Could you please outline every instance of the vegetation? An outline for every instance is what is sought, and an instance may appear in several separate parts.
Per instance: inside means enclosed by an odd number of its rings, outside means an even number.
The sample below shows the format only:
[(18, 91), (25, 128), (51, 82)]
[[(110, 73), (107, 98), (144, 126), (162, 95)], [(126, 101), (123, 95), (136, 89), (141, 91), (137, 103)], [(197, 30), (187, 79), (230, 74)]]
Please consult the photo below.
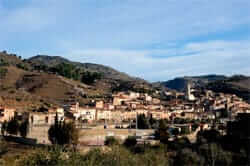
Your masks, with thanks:
[(124, 146), (130, 148), (130, 147), (134, 147), (137, 143), (136, 137), (134, 136), (128, 136), (128, 137), (124, 142)]
[(85, 83), (86, 84), (92, 84), (97, 80), (101, 79), (102, 78), (102, 74), (101, 73), (93, 72), (87, 72), (89, 71), (85, 72), (82, 74), (81, 82)]
[[(54, 67), (49, 68), (48, 70), (51, 72), (53, 72), (65, 77), (70, 78), (77, 80), (81, 79), (80, 78), (80, 71), (78, 70), (77, 69), (74, 65), (66, 63), (62, 63), (60, 64), (59, 64)], [(43, 65), (41, 68), (41, 70), (43, 66), (44, 67)]]
[(0, 68), (0, 79), (4, 78), (6, 75), (8, 71), (6, 68)]
[(149, 148), (145, 149), (144, 153), (135, 154), (128, 149), (121, 146), (112, 146), (110, 150), (104, 151), (98, 149), (94, 149), (83, 155), (77, 152), (66, 151), (66, 152), (61, 149), (56, 148), (48, 149), (41, 150), (36, 153), (22, 159), (19, 163), (19, 165), (34, 166), (34, 165), (43, 166), (69, 166), (67, 165), (74, 166), (123, 166), (146, 165), (151, 166), (169, 165), (169, 161), (167, 156), (161, 147)]
[(27, 119), (21, 123), (19, 127), (19, 131), (21, 136), (24, 138), (26, 138), (28, 134), (29, 130), (29, 122)]
[(17, 135), (19, 130), (19, 125), (18, 121), (15, 117), (11, 119), (7, 124), (7, 132), (12, 135)]
[(51, 126), (48, 131), (48, 133), (49, 139), (52, 144), (63, 145), (73, 145), (75, 148), (78, 143), (79, 134), (78, 130), (73, 122), (68, 122), (68, 123), (64, 121), (58, 121), (58, 117), (56, 115), (55, 120), (55, 124), (51, 125)]
[(158, 129), (155, 131), (155, 139), (160, 140), (161, 143), (166, 144), (168, 143), (168, 139), (170, 138), (170, 133), (168, 132), (168, 128), (169, 129), (167, 124), (166, 121), (162, 120), (160, 120)]
[(15, 67), (25, 70), (29, 71), (27, 70), (29, 70), (28, 66), (24, 63), (19, 63), (15, 65), (17, 66)]
[(47, 71), (54, 73), (56, 73), (67, 78), (77, 80), (89, 85), (94, 83), (95, 81), (100, 79), (102, 78), (102, 74), (101, 73), (85, 71), (82, 69), (73, 64), (63, 62), (53, 67), (48, 68), (48, 67), (44, 65), (38, 66), (36, 66), (36, 69)]
[[(122, 166), (138, 165), (159, 166), (163, 165), (172, 166), (205, 166), (209, 165), (214, 166), (226, 166), (243, 165), (247, 165), (247, 156), (245, 152), (235, 152), (227, 150), (218, 142), (214, 143), (192, 144), (185, 138), (182, 138), (175, 141), (166, 143), (166, 145), (158, 144), (160, 145), (136, 145), (135, 139), (127, 146), (118, 145), (116, 146), (110, 146), (107, 150), (93, 149), (83, 155), (78, 152), (74, 152), (69, 149), (66, 150), (56, 146), (56, 147), (41, 149), (35, 153), (21, 159), (19, 163), (21, 165), (26, 165), (30, 166), (37, 165), (70, 165), (75, 166), (73, 165), (103, 166), (107, 165)], [(129, 138), (124, 142), (126, 142), (133, 139)]]
[(20, 121), (15, 117), (14, 117), (8, 121), (4, 121), (2, 124), (2, 127), (1, 132), (2, 136), (5, 136), (6, 134), (7, 133), (11, 135), (17, 135), (19, 134), (24, 138), (28, 135), (29, 131), (29, 123), (28, 119), (22, 120), (24, 121)]
[[(75, 165), (79, 166), (83, 165), (94, 166), (110, 165), (119, 166), (139, 165), (158, 166), (164, 165), (171, 166), (180, 166), (184, 165), (191, 166), (231, 166), (238, 165), (243, 166), (249, 164), (249, 142), (243, 142), (240, 138), (231, 139), (235, 136), (233, 130), (228, 132), (228, 134), (224, 136), (214, 129), (201, 131), (197, 136), (197, 143), (191, 143), (186, 137), (178, 138), (173, 141), (169, 141), (168, 125), (165, 120), (159, 120), (159, 128), (157, 129), (155, 134), (161, 143), (156, 145), (142, 144), (144, 145), (137, 144), (136, 137), (129, 137), (125, 140), (123, 145), (120, 145), (114, 137), (107, 137), (105, 143), (110, 147), (93, 149), (83, 154), (70, 148), (64, 148), (61, 146), (55, 145), (45, 148), (41, 148), (26, 156), (22, 156), (18, 161), (18, 165), (28, 165), (26, 166), (41, 165), (45, 166), (48, 165), (63, 165)], [(246, 129), (242, 129), (242, 134), (248, 134)], [(55, 122), (59, 125), (61, 122)], [(235, 142), (235, 139), (236, 139), (240, 142)], [(236, 145), (236, 147), (232, 147), (232, 145)], [(242, 121), (240, 124), (244, 124)]]
[(147, 119), (146, 116), (144, 114), (140, 114), (138, 115), (137, 116), (137, 121), (138, 129), (147, 129), (151, 128), (149, 121), (148, 117)]
[(119, 142), (115, 137), (111, 136), (107, 136), (104, 143), (105, 145), (110, 146), (119, 145)]
[(152, 116), (147, 117), (143, 114), (139, 114), (138, 116), (137, 114), (137, 125), (138, 129), (154, 129), (158, 128), (159, 124), (159, 120), (154, 119)]

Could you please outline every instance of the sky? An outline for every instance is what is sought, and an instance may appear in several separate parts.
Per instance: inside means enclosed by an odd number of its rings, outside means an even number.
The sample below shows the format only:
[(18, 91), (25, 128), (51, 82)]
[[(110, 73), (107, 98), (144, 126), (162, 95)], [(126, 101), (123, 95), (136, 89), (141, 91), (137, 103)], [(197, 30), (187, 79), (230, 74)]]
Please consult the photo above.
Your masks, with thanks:
[(163, 81), (183, 76), (188, 76), (212, 74), (223, 74), (228, 75), (241, 74), (250, 75), (250, 0), (76, 0), (72, 1), (66, 0), (0, 0), (0, 50), (6, 50), (11, 53), (15, 53), (24, 58), (28, 58), (40, 54), (54, 56), (61, 56), (74, 61), (96, 63), (110, 66), (122, 72), (128, 73), (130, 75), (143, 78), (149, 81)]

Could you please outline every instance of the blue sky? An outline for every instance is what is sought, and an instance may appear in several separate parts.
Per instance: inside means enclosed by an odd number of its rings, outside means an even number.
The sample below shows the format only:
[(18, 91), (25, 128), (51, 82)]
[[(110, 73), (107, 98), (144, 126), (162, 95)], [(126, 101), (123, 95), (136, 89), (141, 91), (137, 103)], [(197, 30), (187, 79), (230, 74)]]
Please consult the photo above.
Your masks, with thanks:
[(101, 64), (108, 65), (120, 71), (152, 81), (161, 81), (171, 79), (175, 77), (184, 76), (211, 74), (224, 74), (228, 75), (239, 74), (243, 74), (250, 75), (250, 0), (194, 0), (76, 0), (72, 1), (66, 0), (0, 0), (0, 50), (6, 50), (12, 53), (16, 53), (26, 58), (39, 54), (45, 54), (55, 56), (62, 56), (75, 61), (96, 63)]

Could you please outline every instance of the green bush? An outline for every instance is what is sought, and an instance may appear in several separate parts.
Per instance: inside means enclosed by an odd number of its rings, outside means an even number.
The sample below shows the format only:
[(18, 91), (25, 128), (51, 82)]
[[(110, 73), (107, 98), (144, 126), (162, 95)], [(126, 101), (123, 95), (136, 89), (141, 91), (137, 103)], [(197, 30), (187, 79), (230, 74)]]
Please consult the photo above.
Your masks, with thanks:
[(118, 145), (119, 143), (119, 142), (115, 137), (111, 136), (107, 136), (105, 140), (104, 144), (108, 146)]
[(137, 143), (136, 137), (134, 136), (128, 136), (128, 137), (124, 142), (124, 146), (129, 148), (135, 146)]
[(6, 129), (8, 133), (13, 135), (17, 135), (19, 131), (19, 122), (18, 121), (15, 117), (11, 119), (7, 124), (7, 129)]
[(48, 131), (48, 133), (49, 139), (52, 144), (63, 145), (71, 145), (75, 146), (78, 144), (79, 132), (74, 123), (72, 122), (67, 123), (63, 121), (58, 121), (58, 117), (56, 114), (55, 120), (55, 124), (51, 125), (51, 126)]
[(8, 71), (6, 68), (0, 68), (0, 79), (4, 78), (6, 75)]

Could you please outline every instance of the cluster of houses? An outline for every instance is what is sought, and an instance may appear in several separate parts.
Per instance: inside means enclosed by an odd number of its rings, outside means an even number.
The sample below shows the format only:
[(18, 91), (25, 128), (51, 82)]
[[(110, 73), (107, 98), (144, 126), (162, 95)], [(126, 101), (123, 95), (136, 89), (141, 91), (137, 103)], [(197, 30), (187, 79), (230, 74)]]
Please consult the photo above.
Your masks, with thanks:
[[(105, 102), (102, 100), (95, 102), (95, 106), (80, 106), (78, 102), (72, 103), (65, 105), (60, 108), (54, 108), (48, 109), (42, 108), (36, 111), (28, 113), (30, 124), (34, 125), (53, 124), (56, 116), (61, 120), (69, 119), (81, 122), (89, 122), (89, 123), (98, 121), (113, 122), (127, 122), (136, 119), (138, 114), (143, 114), (154, 118), (155, 119), (173, 119), (177, 117), (187, 119), (215, 119), (219, 117), (223, 118), (223, 116), (233, 118), (239, 113), (250, 113), (250, 105), (235, 95), (232, 95), (220, 93), (216, 93), (207, 90), (203, 92), (196, 92), (189, 87), (186, 93), (175, 92), (171, 91), (165, 93), (169, 100), (164, 102), (145, 93), (125, 92), (120, 92), (113, 95), (113, 100), (110, 102)], [(0, 123), (15, 116), (16, 111), (14, 108), (0, 107)]]

